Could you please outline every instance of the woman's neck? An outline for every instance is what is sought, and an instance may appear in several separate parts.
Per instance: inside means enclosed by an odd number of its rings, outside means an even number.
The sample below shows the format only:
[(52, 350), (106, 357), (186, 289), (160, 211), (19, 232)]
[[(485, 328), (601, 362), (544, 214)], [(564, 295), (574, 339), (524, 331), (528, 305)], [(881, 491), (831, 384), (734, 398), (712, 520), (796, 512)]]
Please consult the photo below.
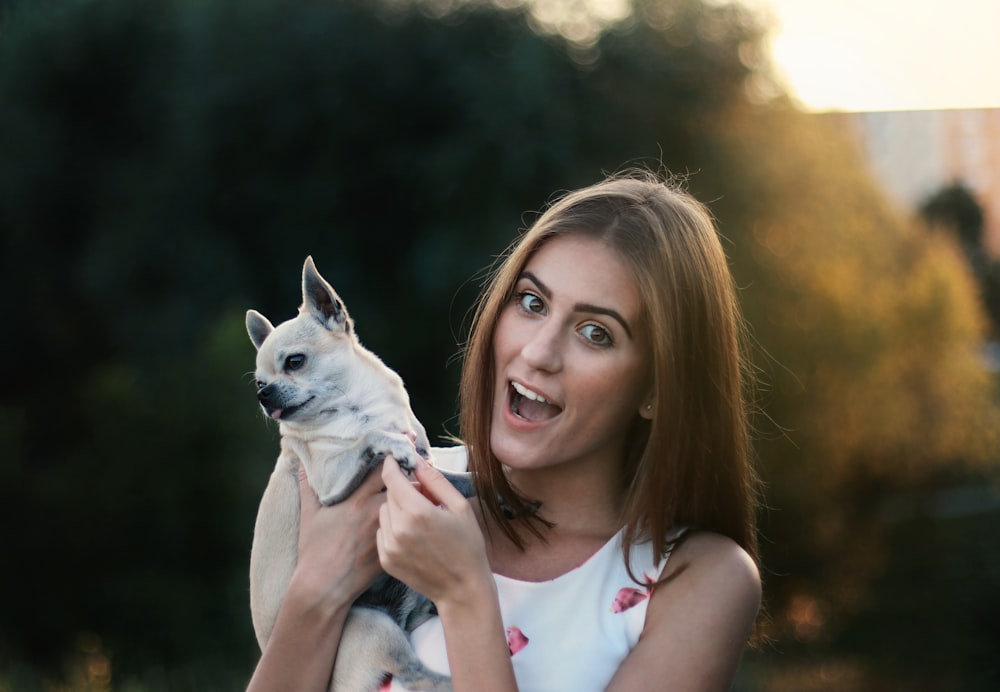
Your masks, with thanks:
[(487, 530), (487, 553), (493, 573), (522, 581), (537, 582), (554, 579), (581, 565), (605, 545), (621, 528), (620, 495), (608, 484), (600, 484), (577, 477), (560, 479), (551, 474), (534, 471), (511, 473), (511, 484), (522, 494), (541, 503), (538, 515), (552, 526), (535, 525), (541, 530), (538, 535), (520, 525), (516, 525), (521, 545), (517, 545), (496, 525), (493, 518), (480, 516)]
[(620, 478), (609, 478), (608, 474), (577, 469), (575, 473), (564, 473), (559, 469), (546, 469), (518, 470), (508, 469), (508, 480), (518, 492), (529, 499), (540, 503), (539, 512), (540, 517), (553, 524), (553, 528), (542, 533), (556, 535), (567, 533), (609, 537), (620, 529), (623, 498)]

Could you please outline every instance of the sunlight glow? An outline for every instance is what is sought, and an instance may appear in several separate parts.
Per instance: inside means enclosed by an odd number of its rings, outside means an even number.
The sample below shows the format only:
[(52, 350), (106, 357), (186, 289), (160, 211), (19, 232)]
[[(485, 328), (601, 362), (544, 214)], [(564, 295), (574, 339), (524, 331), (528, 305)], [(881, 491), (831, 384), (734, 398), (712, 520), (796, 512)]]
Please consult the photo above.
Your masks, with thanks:
[[(740, 3), (767, 19), (771, 29), (768, 53), (779, 82), (804, 109), (812, 111), (870, 111), (1000, 107), (1000, 81), (993, 72), (1000, 63), (1000, 44), (995, 35), (1000, 23), (1000, 0), (862, 0), (703, 0), (710, 5)], [(564, 36), (578, 49), (576, 57), (585, 61), (596, 57), (588, 52), (603, 31), (628, 17), (635, 0), (490, 0), (502, 7), (526, 6), (536, 31)], [(445, 5), (465, 0), (435, 0)]]
[(848, 107), (866, 102), (873, 103), (883, 98), (890, 87), (877, 72), (879, 65), (868, 56), (864, 47), (853, 40), (829, 31), (821, 30), (814, 33), (791, 34), (784, 33), (776, 37), (772, 43), (772, 56), (779, 70), (781, 79), (800, 101), (813, 109)]
[(532, 0), (529, 4), (532, 17), (544, 32), (562, 35), (570, 41), (581, 46), (592, 45), (603, 30), (629, 16), (631, 12), (631, 3), (627, 0)]
[(740, 0), (744, 5), (772, 16), (771, 55), (781, 77), (806, 110), (902, 110), (1000, 107), (1000, 81), (994, 71), (1000, 63), (1000, 42), (995, 39), (1000, 20), (1000, 2), (993, 0), (949, 0), (948, 4), (933, 0), (843, 0), (834, 4), (826, 0)]

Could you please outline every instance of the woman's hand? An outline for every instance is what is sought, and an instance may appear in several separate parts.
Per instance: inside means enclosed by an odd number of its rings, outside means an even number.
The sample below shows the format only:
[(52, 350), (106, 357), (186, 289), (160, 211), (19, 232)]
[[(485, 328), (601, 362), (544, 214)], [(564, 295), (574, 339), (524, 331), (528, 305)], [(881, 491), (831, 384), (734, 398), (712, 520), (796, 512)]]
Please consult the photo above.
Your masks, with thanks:
[(290, 588), (316, 605), (326, 604), (333, 607), (352, 603), (373, 582), (380, 571), (375, 535), (378, 527), (379, 511), (386, 498), (380, 473), (372, 472), (351, 496), (337, 505), (323, 508), (300, 465), (299, 474), (300, 504), (300, 524), (298, 546), (298, 560)]
[(431, 599), (437, 608), (444, 630), (451, 677), (455, 690), (508, 691), (517, 689), (502, 620), (495, 583), (490, 569), (482, 530), (469, 502), (438, 470), (418, 459), (415, 473), (417, 483), (410, 483), (393, 458), (385, 461), (382, 474), (388, 497), (380, 512), (380, 527), (377, 534), (379, 556), (384, 570)]
[(291, 689), (325, 691), (329, 689), (334, 659), (348, 610), (356, 597), (370, 585), (380, 571), (375, 540), (379, 509), (385, 501), (380, 473), (372, 473), (350, 498), (332, 507), (323, 507), (299, 468), (300, 521), (297, 564), (277, 617), (274, 628), (248, 687), (248, 692)]
[(493, 584), (482, 531), (469, 502), (439, 471), (419, 458), (415, 472), (416, 483), (412, 483), (403, 473), (395, 460), (390, 457), (383, 464), (382, 479), (387, 490), (387, 500), (380, 511), (377, 539), (379, 557), (384, 570), (429, 598), (441, 609), (456, 601), (461, 602), (482, 597), (483, 586)]

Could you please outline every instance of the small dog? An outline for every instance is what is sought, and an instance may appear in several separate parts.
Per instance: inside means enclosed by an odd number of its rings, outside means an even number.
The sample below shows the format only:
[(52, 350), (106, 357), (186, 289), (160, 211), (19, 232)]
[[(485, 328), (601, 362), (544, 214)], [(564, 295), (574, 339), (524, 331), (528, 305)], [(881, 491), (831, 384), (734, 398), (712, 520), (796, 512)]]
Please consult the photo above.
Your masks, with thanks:
[[(305, 262), (302, 277), (303, 300), (298, 316), (275, 327), (259, 312), (248, 310), (245, 325), (257, 351), (256, 370), (257, 398), (266, 415), (280, 422), (281, 452), (263, 496), (255, 525), (250, 568), (251, 615), (258, 642), (263, 652), (296, 563), (300, 512), (297, 473), (301, 462), (309, 482), (324, 505), (333, 505), (344, 500), (391, 454), (405, 471), (413, 471), (415, 454), (430, 459), (430, 446), (424, 429), (413, 413), (401, 378), (358, 341), (352, 321), (339, 297), (318, 272), (310, 256)], [(390, 675), (406, 688), (445, 692), (452, 690), (450, 679), (424, 668), (405, 635), (434, 612), (433, 603), (384, 573), (355, 603), (348, 615), (335, 661), (331, 689), (337, 692), (374, 691)], [(468, 474), (443, 473), (468, 498), (474, 494)]]

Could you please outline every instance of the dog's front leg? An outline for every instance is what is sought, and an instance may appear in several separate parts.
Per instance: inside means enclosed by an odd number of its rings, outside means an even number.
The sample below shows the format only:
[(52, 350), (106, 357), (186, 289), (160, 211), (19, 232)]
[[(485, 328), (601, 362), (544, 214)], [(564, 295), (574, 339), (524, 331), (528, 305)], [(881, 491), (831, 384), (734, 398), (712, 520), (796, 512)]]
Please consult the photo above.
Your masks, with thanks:
[(351, 445), (322, 459), (313, 458), (313, 465), (318, 466), (314, 472), (312, 468), (307, 468), (310, 479), (318, 478), (320, 483), (314, 485), (321, 502), (325, 505), (332, 505), (341, 502), (352, 494), (372, 471), (381, 465), (386, 456), (393, 456), (403, 469), (413, 470), (417, 452), (410, 438), (401, 433), (368, 432)]
[(299, 507), (298, 468), (299, 462), (294, 454), (284, 449), (279, 457), (261, 501), (254, 531), (251, 553), (250, 570), (250, 597), (252, 621), (259, 646), (262, 651), (270, 635), (280, 606), (296, 563), (300, 511)]

